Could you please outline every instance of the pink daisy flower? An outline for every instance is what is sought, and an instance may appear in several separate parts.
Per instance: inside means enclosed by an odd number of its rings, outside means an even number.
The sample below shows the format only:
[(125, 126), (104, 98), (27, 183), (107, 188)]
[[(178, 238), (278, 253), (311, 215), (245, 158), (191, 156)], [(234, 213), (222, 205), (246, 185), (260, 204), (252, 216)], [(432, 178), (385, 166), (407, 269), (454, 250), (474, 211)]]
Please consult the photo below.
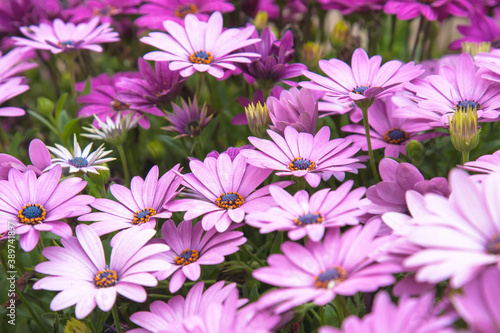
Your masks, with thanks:
[[(233, 158), (225, 152), (216, 157), (207, 156), (203, 162), (195, 159), (191, 160), (189, 164), (192, 173), (185, 175), (182, 184), (191, 190), (188, 194), (190, 198), (173, 201), (165, 207), (171, 211), (185, 211), (184, 220), (193, 219), (203, 215), (202, 223), (204, 230), (210, 230), (214, 227), (219, 232), (226, 231), (232, 222), (241, 223), (246, 214), (255, 211), (265, 210), (275, 203), (269, 195), (269, 185), (255, 191), (258, 186), (269, 176), (272, 171), (256, 167), (247, 163), (243, 153), (250, 149), (243, 149)], [(289, 181), (274, 183), (275, 186), (285, 187), (293, 183)]]
[(96, 17), (87, 23), (81, 23), (75, 26), (73, 23), (65, 23), (59, 19), (55, 19), (52, 25), (46, 23), (42, 23), (38, 26), (21, 27), (20, 30), (28, 38), (12, 37), (12, 39), (16, 41), (16, 45), (28, 46), (37, 49), (48, 50), (55, 54), (63, 52), (72, 52), (81, 49), (86, 49), (97, 52), (102, 52), (102, 47), (97, 44), (119, 41), (118, 33), (113, 31), (108, 22), (98, 26), (100, 18)]
[(30, 160), (33, 165), (25, 166), (21, 161), (14, 157), (10, 155), (6, 154), (0, 154), (0, 180), (4, 180), (8, 179), (8, 173), (11, 168), (15, 168), (23, 172), (29, 170), (33, 170), (37, 176), (41, 175), (44, 170), (51, 165), (51, 156), (49, 151), (45, 144), (41, 140), (37, 139), (33, 139), (30, 143), (28, 151)]
[(495, 173), (500, 173), (500, 149), (494, 153), (490, 155), (484, 155), (480, 157), (475, 161), (466, 162), (463, 166), (459, 166), (459, 167), (472, 172), (477, 172), (480, 174), (472, 175), (471, 178), (476, 180), (481, 181), (486, 178), (488, 174)]
[(16, 234), (20, 234), (20, 245), (24, 251), (29, 252), (37, 245), (41, 231), (49, 231), (61, 237), (70, 237), (72, 233), (71, 227), (61, 220), (90, 212), (89, 204), (93, 202), (94, 198), (88, 195), (76, 195), (85, 187), (87, 183), (76, 177), (69, 178), (59, 183), (61, 176), (61, 167), (57, 166), (37, 178), (35, 171), (29, 170), (23, 174), (18, 170), (13, 168), (9, 171), (8, 180), (0, 180), (0, 234), (6, 232), (11, 224), (15, 225)]
[(496, 19), (480, 13), (476, 13), (470, 16), (470, 26), (459, 25), (457, 29), (464, 37), (454, 41), (450, 44), (449, 49), (460, 50), (463, 42), (473, 42), (477, 43), (486, 42), (490, 42), (493, 48), (500, 48), (500, 27), (499, 23)]
[(156, 220), (160, 218), (170, 218), (173, 214), (163, 207), (180, 192), (179, 186), (183, 178), (178, 175), (179, 165), (176, 165), (159, 179), (159, 170), (158, 166), (154, 166), (148, 173), (144, 181), (139, 175), (132, 178), (131, 183), (131, 190), (122, 185), (116, 184), (111, 185), (110, 190), (112, 194), (119, 202), (104, 198), (98, 198), (91, 204), (93, 208), (97, 209), (101, 212), (94, 212), (79, 217), (79, 221), (96, 221), (89, 226), (100, 236), (106, 234), (119, 230), (131, 228), (135, 230), (146, 229), (154, 229), (156, 225)]
[(376, 290), (380, 287), (392, 284), (395, 280), (393, 273), (399, 271), (400, 266), (392, 263), (376, 263), (377, 254), (387, 244), (388, 238), (375, 238), (380, 225), (378, 220), (365, 225), (352, 227), (341, 236), (339, 228), (332, 228), (327, 231), (322, 242), (315, 242), (308, 240), (305, 247), (294, 242), (285, 242), (281, 247), (283, 254), (273, 254), (268, 257), (269, 267), (264, 267), (253, 271), (253, 276), (257, 279), (268, 284), (282, 288), (270, 292), (262, 296), (258, 302), (259, 307), (266, 307), (273, 304), (279, 304), (275, 309), (275, 313), (281, 313), (294, 307), (312, 301), (318, 305), (325, 305), (334, 299), (337, 294), (346, 296), (355, 294), (359, 292), (371, 292)]
[(427, 1), (409, 0), (389, 0), (384, 7), (384, 12), (391, 14), (396, 14), (399, 20), (410, 20), (421, 15), (429, 21), (433, 21), (437, 20), (442, 21), (450, 15), (457, 16), (469, 16), (473, 9), (472, 4), (467, 0), (442, 0), (425, 2)]
[(208, 110), (205, 103), (200, 107), (197, 100), (196, 95), (192, 101), (189, 99), (187, 104), (184, 99), (181, 99), (182, 107), (172, 103), (173, 112), (166, 113), (165, 118), (173, 124), (162, 128), (162, 129), (179, 133), (173, 138), (190, 137), (194, 137), (200, 135), (202, 131), (208, 124), (213, 116), (214, 114), (208, 115)]
[(316, 192), (310, 197), (306, 191), (302, 190), (298, 192), (293, 196), (284, 190), (280, 188), (272, 186), (270, 189), (271, 196), (278, 205), (262, 212), (257, 212), (249, 214), (245, 220), (246, 223), (254, 227), (259, 228), (261, 234), (277, 231), (288, 231), (288, 237), (292, 240), (297, 240), (307, 236), (313, 241), (318, 242), (322, 239), (326, 228), (339, 227), (347, 225), (354, 225), (359, 223), (357, 217), (365, 213), (360, 208), (360, 200), (365, 192), (365, 187), (360, 187), (350, 192), (354, 181), (348, 181), (334, 191), (327, 188)]
[(16, 47), (7, 53), (3, 54), (0, 51), (0, 81), (3, 81), (23, 71), (28, 70), (32, 68), (37, 67), (37, 63), (29, 63), (25, 61), (34, 57), (35, 53), (30, 48), (20, 47)]
[(203, 228), (200, 222), (193, 226), (190, 220), (181, 222), (177, 227), (172, 220), (167, 220), (162, 227), (162, 235), (165, 240), (160, 242), (165, 243), (170, 247), (169, 251), (157, 255), (156, 258), (170, 264), (169, 268), (160, 270), (156, 275), (159, 280), (163, 280), (171, 276), (169, 287), (170, 292), (175, 293), (181, 288), (187, 278), (193, 282), (199, 279), (201, 271), (200, 265), (214, 265), (224, 262), (224, 256), (237, 252), (240, 246), (247, 241), (242, 232), (232, 230), (240, 226), (235, 224), (226, 231), (221, 233), (217, 232), (214, 228), (203, 234)]
[(257, 38), (249, 39), (256, 27), (251, 26), (241, 29), (234, 28), (223, 31), (223, 21), (221, 12), (214, 12), (207, 22), (201, 22), (194, 14), (188, 14), (185, 19), (185, 28), (173, 21), (165, 21), (163, 25), (168, 33), (154, 32), (140, 39), (144, 43), (154, 46), (162, 50), (148, 53), (143, 57), (147, 60), (162, 61), (170, 61), (169, 68), (173, 70), (180, 70), (181, 76), (187, 77), (196, 72), (207, 72), (218, 79), (224, 76), (224, 69), (235, 70), (234, 62), (250, 63), (252, 58), (258, 58), (260, 54), (249, 52), (231, 53), (236, 50), (261, 41)]
[(42, 253), (49, 261), (38, 264), (34, 269), (40, 273), (50, 275), (39, 280), (33, 285), (34, 289), (61, 291), (53, 299), (50, 306), (51, 310), (58, 311), (75, 305), (75, 315), (77, 319), (85, 318), (97, 306), (104, 312), (110, 311), (116, 301), (117, 293), (136, 302), (146, 302), (147, 295), (143, 286), (152, 287), (156, 286), (158, 282), (151, 272), (163, 269), (169, 266), (163, 261), (151, 257), (170, 248), (164, 244), (145, 245), (155, 234), (155, 230), (127, 230), (113, 248), (109, 265), (107, 265), (102, 243), (98, 235), (88, 225), (82, 224), (76, 227), (76, 237), (69, 237), (61, 240), (63, 247), (53, 246), (44, 249)]
[[(28, 85), (24, 84), (25, 79), (21, 77), (14, 77), (0, 83), (0, 105), (12, 98), (23, 93), (29, 89)], [(16, 117), (25, 115), (25, 110), (18, 107), (10, 106), (0, 107), (0, 117)]]
[(273, 141), (253, 137), (249, 137), (249, 141), (259, 150), (244, 150), (240, 153), (248, 158), (248, 163), (257, 167), (269, 170), (278, 170), (277, 176), (292, 175), (296, 177), (304, 177), (311, 187), (316, 187), (320, 184), (322, 173), (331, 172), (324, 177), (328, 179), (332, 172), (338, 180), (342, 180), (345, 172), (357, 173), (358, 168), (366, 167), (359, 163), (360, 159), (353, 156), (361, 149), (357, 146), (351, 146), (351, 141), (342, 138), (330, 140), (330, 129), (326, 126), (320, 129), (315, 136), (309, 133), (299, 133), (293, 126), (287, 126), (284, 131), (284, 137), (270, 130), (266, 131)]

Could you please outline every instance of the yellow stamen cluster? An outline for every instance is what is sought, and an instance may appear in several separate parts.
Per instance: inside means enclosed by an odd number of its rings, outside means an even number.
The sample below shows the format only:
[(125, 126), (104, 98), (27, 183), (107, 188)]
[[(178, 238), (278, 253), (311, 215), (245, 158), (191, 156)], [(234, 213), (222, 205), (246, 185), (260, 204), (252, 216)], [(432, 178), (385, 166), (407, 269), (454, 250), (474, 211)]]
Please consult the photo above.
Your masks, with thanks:
[(472, 108), (471, 106), (463, 107), (456, 106), (452, 120), (449, 116), (449, 129), (451, 141), (454, 146), (459, 152), (468, 153), (479, 144), (480, 134), (481, 129), (478, 125), (478, 121), (477, 108)]
[(196, 14), (198, 11), (198, 7), (194, 4), (186, 4), (178, 7), (175, 12), (175, 15), (180, 18), (186, 18), (184, 17), (188, 14)]
[(96, 275), (94, 281), (96, 287), (101, 288), (105, 288), (110, 287), (115, 285), (117, 281), (117, 275), (115, 271), (108, 269), (104, 269), (106, 270), (100, 270)]
[[(190, 58), (189, 58), (192, 63), (201, 64), (209, 64), (213, 62), (213, 57), (210, 52), (204, 52), (204, 50), (199, 50), (201, 51), (193, 52), (190, 56)], [(205, 53), (207, 56), (207, 58), (200, 58), (198, 54), (200, 53)]]
[(300, 221), (300, 218), (306, 215), (310, 215), (312, 214), (311, 213), (307, 214), (304, 211), (303, 213), (300, 217), (296, 218), (293, 220), (296, 225), (303, 226), (311, 224), (318, 224), (323, 222), (324, 221), (324, 217), (320, 212), (316, 212), (312, 213), (314, 215), (318, 216), (315, 220), (307, 223), (304, 223)]
[(344, 268), (340, 266), (336, 266), (331, 269), (337, 271), (337, 277), (330, 279), (329, 279), (322, 281), (322, 279), (321, 275), (326, 272), (322, 271), (321, 271), (320, 275), (316, 276), (315, 277), (315, 286), (318, 288), (330, 289), (331, 288), (337, 284), (343, 281), (347, 278), (347, 272)]
[(148, 222), (151, 216), (156, 215), (156, 211), (150, 207), (146, 210), (148, 210), (148, 214), (146, 216), (139, 218), (138, 219), (138, 214), (142, 212), (147, 209), (139, 211), (136, 212), (133, 217), (133, 224), (140, 224)]
[(468, 53), (473, 57), (479, 53), (487, 53), (491, 51), (492, 43), (490, 42), (462, 42), (461, 46), (462, 50), (462, 52), (464, 52)]
[[(244, 203), (244, 199), (239, 193), (235, 192), (229, 192), (226, 194), (227, 193), (222, 193), (215, 201), (216, 205), (220, 208), (227, 209), (234, 209), (239, 207)], [(231, 195), (231, 194), (236, 196), (238, 197), (234, 200), (223, 200), (223, 197), (227, 195)]]
[[(199, 256), (198, 251), (194, 250), (189, 250), (189, 248), (188, 247), (185, 251), (181, 252), (181, 254), (175, 258), (175, 263), (178, 265), (184, 265), (182, 266), (188, 265), (198, 260)], [(184, 254), (191, 252), (189, 253), (191, 253), (189, 258), (186, 259), (183, 255)]]
[[(29, 205), (25, 205), (19, 210), (18, 215), (18, 219), (20, 223), (32, 225), (40, 224), (45, 220), (46, 216), (46, 211), (42, 205), (38, 204), (32, 205), (34, 204), (27, 204)], [(41, 211), (40, 217), (30, 218), (25, 216), (24, 214), (24, 210), (30, 207), (36, 207), (40, 209)]]
[(309, 171), (315, 170), (316, 166), (314, 161), (310, 161), (305, 159), (296, 157), (289, 163), (288, 168), (292, 171), (304, 170), (306, 169), (300, 169), (296, 166), (295, 166), (294, 162), (301, 160), (302, 160), (306, 161), (310, 163), (307, 169)]

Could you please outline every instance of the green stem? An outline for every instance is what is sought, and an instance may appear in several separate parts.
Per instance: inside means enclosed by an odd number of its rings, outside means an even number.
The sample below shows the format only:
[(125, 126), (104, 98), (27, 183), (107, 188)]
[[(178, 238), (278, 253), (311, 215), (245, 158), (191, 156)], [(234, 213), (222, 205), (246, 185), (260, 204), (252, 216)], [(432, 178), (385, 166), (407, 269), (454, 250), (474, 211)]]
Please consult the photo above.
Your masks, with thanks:
[(112, 308), (112, 313), (114, 321), (116, 331), (118, 332), (116, 333), (122, 333), (122, 330), (121, 330), (119, 318), (118, 311), (117, 301), (115, 301), (115, 303)]
[(320, 321), (321, 325), (326, 325), (325, 312), (325, 308), (324, 306), (320, 306), (319, 308), (320, 316), (321, 320)]
[(365, 130), (370, 161), (371, 166), (375, 181), (379, 183), (380, 180), (376, 166), (371, 142), (370, 129), (368, 117), (368, 111), (369, 107), (360, 107), (362, 111), (363, 115), (363, 119)]
[(10, 145), (9, 140), (9, 139), (3, 128), (2, 124), (0, 122), (0, 153), (5, 153), (7, 152)]
[(464, 164), (469, 161), (469, 156), (470, 152), (462, 152), (462, 164)]
[(106, 198), (106, 191), (105, 186), (104, 184), (100, 186), (101, 196), (102, 198)]
[(322, 322), (321, 318), (316, 311), (315, 311), (311, 309), (310, 311), (314, 316), (320, 323)]
[(78, 111), (77, 97), (76, 88), (75, 67), (75, 56), (77, 55), (71, 55), (67, 57), (67, 60), (68, 68), (70, 75), (70, 81), (72, 97), (75, 110), (75, 115)]
[(198, 103), (200, 103), (201, 97), (201, 93), (203, 86), (204, 79), (205, 77), (204, 73), (196, 73), (198, 74), (197, 79), (197, 86), (196, 90), (195, 95), (196, 98)]
[(118, 144), (117, 147), (119, 153), (123, 168), (125, 180), (125, 184), (129, 184), (130, 181), (129, 174), (128, 166), (125, 152), (122, 144)]
[(343, 322), (344, 318), (350, 315), (350, 311), (348, 309), (345, 297), (340, 295), (336, 295), (334, 302), (337, 306), (338, 313), (340, 318), (339, 318), (341, 323)]
[(261, 267), (266, 266), (262, 261), (260, 258), (259, 258), (248, 249), (247, 246), (243, 245), (242, 247), (245, 253), (258, 263)]
[(31, 316), (35, 321), (42, 331), (46, 333), (49, 333), (45, 326), (44, 327), (38, 318), (35, 314), (31, 307), (24, 297), (24, 296), (20, 291), (17, 286), (17, 282), (15, 288), (17, 295), (23, 304), (24, 304)]
[(424, 18), (421, 16), (420, 15), (419, 22), (419, 26), (416, 35), (414, 45), (412, 51), (411, 60), (414, 61), (416, 60), (416, 53), (420, 40), (420, 36), (423, 28), (424, 22)]

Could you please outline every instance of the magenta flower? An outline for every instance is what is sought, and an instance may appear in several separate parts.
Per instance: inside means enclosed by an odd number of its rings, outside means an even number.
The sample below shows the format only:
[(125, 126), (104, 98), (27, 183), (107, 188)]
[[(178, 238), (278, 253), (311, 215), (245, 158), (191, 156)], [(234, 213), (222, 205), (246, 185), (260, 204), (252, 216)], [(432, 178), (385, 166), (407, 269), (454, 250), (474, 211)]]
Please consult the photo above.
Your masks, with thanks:
[[(248, 213), (267, 209), (275, 203), (269, 195), (269, 185), (254, 191), (273, 171), (259, 168), (248, 164), (243, 153), (251, 149), (242, 149), (238, 155), (232, 159), (228, 153), (222, 153), (217, 157), (206, 157), (203, 162), (195, 159), (191, 160), (189, 164), (192, 173), (185, 175), (182, 184), (191, 190), (188, 194), (191, 198), (176, 200), (168, 204), (166, 208), (172, 211), (186, 211), (183, 219), (188, 220), (204, 215), (201, 222), (205, 230), (210, 230), (214, 227), (219, 232), (226, 231), (232, 222), (240, 223)], [(289, 181), (274, 183), (275, 186), (285, 187), (293, 183)]]
[(32, 165), (26, 166), (20, 161), (16, 158), (10, 155), (6, 154), (0, 154), (0, 180), (6, 180), (10, 169), (15, 168), (22, 172), (29, 170), (33, 170), (38, 177), (47, 167), (51, 165), (51, 156), (49, 151), (46, 146), (41, 140), (37, 139), (33, 139), (30, 143), (29, 148), (29, 155)]
[(34, 268), (37, 272), (50, 275), (39, 280), (33, 285), (34, 289), (61, 291), (53, 299), (50, 306), (51, 310), (58, 311), (75, 305), (75, 316), (79, 319), (85, 318), (97, 305), (102, 311), (110, 311), (116, 301), (117, 293), (136, 302), (146, 302), (147, 295), (143, 286), (152, 287), (157, 286), (157, 281), (151, 272), (163, 269), (169, 266), (163, 261), (152, 257), (170, 248), (163, 244), (145, 245), (155, 234), (155, 230), (127, 230), (113, 247), (109, 265), (107, 265), (103, 248), (100, 238), (89, 226), (82, 224), (76, 227), (76, 237), (69, 237), (61, 240), (63, 247), (53, 246), (44, 249), (42, 253), (49, 261), (40, 263)]
[(457, 108), (462, 110), (468, 107), (477, 108), (479, 121), (491, 121), (499, 116), (500, 91), (497, 86), (490, 81), (481, 77), (487, 71), (483, 69), (476, 70), (474, 63), (470, 55), (466, 53), (462, 53), (459, 58), (456, 69), (452, 69), (444, 65), (440, 71), (440, 75), (430, 75), (423, 80), (419, 80), (414, 83), (405, 84), (405, 88), (415, 93), (418, 104), (418, 108), (424, 110), (421, 112), (416, 111), (411, 119), (420, 119), (425, 118), (433, 122), (428, 125), (435, 127), (448, 127), (449, 117), (451, 118)]
[(359, 223), (358, 217), (364, 214), (364, 211), (360, 210), (360, 200), (365, 192), (365, 187), (360, 187), (350, 192), (354, 181), (348, 181), (334, 191), (327, 188), (316, 192), (310, 197), (306, 191), (302, 190), (298, 192), (293, 196), (284, 190), (280, 188), (272, 186), (270, 189), (271, 196), (277, 204), (266, 211), (252, 213), (248, 215), (245, 221), (247, 224), (260, 229), (261, 234), (277, 231), (288, 231), (288, 237), (292, 240), (297, 240), (307, 236), (313, 241), (318, 242), (322, 239), (326, 228), (341, 227), (347, 225), (355, 225)]
[(150, 311), (142, 311), (134, 313), (130, 316), (130, 320), (137, 325), (143, 328), (128, 331), (128, 332), (145, 333), (164, 331), (171, 329), (173, 325), (179, 324), (196, 316), (202, 316), (211, 307), (215, 304), (219, 304), (225, 301), (233, 290), (237, 290), (235, 282), (224, 287), (225, 281), (216, 282), (203, 293), (204, 282), (202, 281), (195, 284), (190, 290), (185, 298), (181, 295), (174, 296), (166, 303), (162, 301), (155, 301), (150, 306)]
[(76, 195), (86, 186), (86, 182), (76, 177), (69, 178), (59, 183), (61, 176), (61, 167), (57, 166), (37, 178), (35, 171), (29, 170), (23, 174), (18, 170), (13, 168), (9, 171), (8, 180), (0, 181), (0, 235), (9, 230), (9, 224), (13, 224), (16, 231), (20, 236), (20, 244), (22, 249), (27, 252), (31, 251), (38, 243), (40, 231), (49, 231), (61, 237), (70, 237), (72, 233), (71, 227), (61, 219), (82, 215), (91, 211), (88, 205), (94, 201), (94, 197), (87, 195)]
[(187, 278), (193, 281), (199, 280), (201, 269), (200, 265), (214, 265), (224, 262), (224, 256), (237, 252), (240, 246), (247, 241), (242, 232), (232, 230), (240, 226), (236, 224), (231, 227), (226, 231), (219, 233), (213, 228), (203, 234), (203, 228), (200, 222), (193, 226), (192, 221), (188, 220), (182, 222), (176, 227), (175, 223), (171, 220), (167, 220), (162, 227), (162, 234), (164, 241), (171, 249), (167, 252), (162, 253), (157, 255), (156, 258), (170, 264), (169, 268), (160, 270), (156, 275), (159, 280), (163, 280), (172, 275), (169, 285), (169, 289), (171, 293), (177, 292), (182, 286)]
[(343, 15), (354, 13), (372, 11), (377, 11), (383, 8), (384, 0), (318, 0), (318, 2), (324, 10), (335, 9), (340, 10)]
[(355, 316), (348, 317), (342, 324), (342, 330), (324, 327), (319, 330), (320, 333), (386, 333), (452, 333), (456, 332), (453, 328), (453, 322), (458, 318), (455, 312), (449, 312), (439, 317), (439, 312), (443, 310), (443, 304), (434, 305), (435, 297), (433, 292), (428, 293), (418, 298), (404, 297), (400, 299), (397, 306), (393, 304), (390, 297), (386, 292), (382, 291), (376, 297), (374, 302), (372, 311), (361, 319)]
[(100, 22), (113, 24), (113, 16), (124, 15), (137, 14), (138, 12), (137, 6), (141, 4), (141, 0), (88, 0), (75, 7), (66, 9), (66, 13), (71, 16), (71, 22), (82, 22), (89, 21), (95, 17), (98, 17)]
[[(29, 86), (23, 83), (24, 79), (21, 77), (14, 77), (0, 83), (0, 105), (12, 98), (16, 96), (21, 94), (29, 89)], [(0, 117), (15, 117), (22, 116), (26, 113), (24, 110), (18, 107), (10, 106), (0, 107)]]
[(470, 16), (471, 26), (458, 26), (457, 29), (464, 37), (454, 41), (450, 44), (449, 49), (460, 50), (463, 42), (473, 42), (477, 43), (486, 42), (490, 42), (493, 48), (500, 48), (500, 27), (498, 21), (491, 17), (480, 13), (476, 13)]
[(315, 242), (308, 240), (305, 247), (294, 242), (285, 242), (281, 247), (283, 254), (273, 254), (268, 257), (269, 267), (264, 267), (253, 271), (253, 276), (257, 279), (268, 284), (282, 288), (270, 292), (262, 296), (258, 301), (259, 308), (266, 307), (272, 304), (279, 304), (275, 309), (275, 313), (281, 313), (294, 307), (312, 301), (318, 305), (325, 305), (334, 299), (336, 294), (347, 296), (362, 292), (371, 292), (376, 290), (380, 287), (392, 284), (395, 280), (393, 273), (399, 271), (399, 266), (391, 263), (377, 263), (375, 253), (387, 244), (388, 238), (374, 238), (381, 224), (376, 221), (364, 225), (352, 227), (341, 236), (339, 228), (332, 228), (327, 231), (322, 242)]
[(170, 61), (169, 69), (174, 70), (180, 70), (181, 76), (188, 77), (197, 72), (207, 72), (218, 79), (224, 75), (224, 69), (236, 70), (234, 63), (250, 63), (252, 58), (261, 56), (256, 53), (247, 52), (231, 53), (234, 51), (258, 42), (257, 38), (249, 39), (256, 27), (251, 26), (241, 29), (234, 28), (223, 31), (223, 21), (221, 12), (214, 12), (207, 22), (201, 22), (194, 14), (188, 14), (185, 19), (185, 28), (173, 21), (165, 21), (163, 24), (168, 33), (154, 32), (140, 39), (144, 43), (154, 46), (162, 50), (148, 53), (143, 57), (147, 60), (164, 61)]
[(493, 50), (488, 53), (481, 53), (477, 54), (474, 58), (475, 60), (475, 64), (481, 68), (487, 69), (488, 70), (482, 73), (481, 77), (488, 80), (496, 82), (500, 82), (500, 50)]
[(207, 21), (210, 14), (217, 11), (223, 13), (234, 11), (234, 5), (230, 2), (226, 0), (171, 0), (167, 1), (159, 0), (143, 0), (143, 4), (139, 10), (142, 16), (135, 20), (135, 24), (142, 28), (154, 30), (163, 30), (163, 22), (166, 20), (170, 20), (182, 25), (186, 16), (189, 14), (194, 14), (201, 21)]
[(165, 118), (173, 124), (162, 128), (162, 129), (178, 133), (179, 134), (173, 138), (190, 137), (194, 137), (201, 134), (202, 130), (207, 126), (213, 115), (208, 116), (208, 112), (206, 104), (200, 107), (196, 98), (196, 96), (192, 102), (190, 99), (187, 103), (181, 98), (182, 108), (177, 105), (172, 103), (173, 113), (166, 113)]
[(20, 30), (28, 38), (12, 37), (15, 41), (17, 45), (28, 46), (35, 49), (48, 50), (55, 54), (63, 52), (72, 52), (81, 49), (86, 49), (98, 52), (102, 52), (102, 47), (98, 44), (114, 42), (119, 40), (117, 32), (114, 32), (107, 22), (98, 26), (100, 19), (96, 17), (87, 23), (81, 23), (75, 26), (73, 23), (65, 23), (59, 19), (55, 19), (52, 25), (46, 23), (42, 23), (38, 26), (21, 27)]
[(450, 172), (450, 183), (452, 190), (450, 198), (428, 194), (424, 196), (424, 203), (410, 201), (408, 205), (418, 205), (413, 209), (418, 213), (412, 214), (414, 226), (407, 237), (411, 243), (418, 245), (423, 248), (404, 261), (404, 266), (417, 269), (416, 280), (420, 282), (436, 283), (449, 279), (451, 287), (458, 288), (473, 280), (489, 267), (499, 265), (500, 229), (499, 219), (496, 212), (497, 202), (493, 199), (500, 184), (500, 176), (493, 174), (484, 179), (482, 183), (474, 182), (463, 170), (455, 169)]
[(358, 168), (365, 168), (354, 155), (359, 151), (360, 147), (356, 146), (350, 146), (351, 140), (339, 139), (330, 140), (330, 129), (326, 126), (320, 129), (315, 136), (309, 133), (300, 133), (291, 126), (287, 126), (284, 132), (284, 137), (270, 130), (267, 131), (273, 141), (249, 137), (249, 141), (259, 150), (245, 150), (240, 152), (248, 158), (248, 163), (260, 168), (279, 171), (276, 175), (281, 176), (292, 175), (296, 177), (304, 177), (311, 187), (317, 187), (321, 180), (322, 173), (327, 172), (333, 173), (337, 179), (343, 179), (345, 172), (357, 173)]
[(410, 20), (420, 15), (424, 17), (429, 21), (439, 20), (441, 22), (449, 16), (451, 15), (456, 16), (469, 16), (474, 9), (471, 3), (466, 0), (445, 0), (425, 2), (414, 0), (389, 0), (384, 7), (384, 12), (391, 14), (396, 14), (399, 20)]
[(327, 74), (327, 78), (311, 72), (303, 72), (303, 74), (313, 82), (300, 82), (301, 86), (315, 90), (325, 91), (329, 95), (337, 98), (339, 102), (343, 103), (358, 102), (362, 100), (372, 100), (377, 97), (381, 97), (388, 94), (401, 89), (403, 84), (417, 77), (423, 72), (418, 64), (416, 67), (412, 61), (406, 64), (396, 60), (390, 61), (381, 66), (382, 57), (378, 55), (369, 58), (366, 52), (363, 49), (359, 48), (354, 51), (352, 58), (352, 68), (344, 62), (338, 59), (320, 60), (319, 65), (322, 70)]
[[(400, 154), (406, 155), (405, 148), (406, 144), (411, 140), (423, 141), (434, 137), (447, 135), (445, 133), (437, 132), (423, 133), (419, 134), (421, 131), (420, 127), (415, 127), (412, 121), (402, 118), (395, 117), (398, 108), (389, 97), (385, 102), (379, 99), (375, 101), (368, 111), (371, 137), (373, 150), (384, 148), (384, 156), (398, 158)], [(361, 146), (364, 151), (368, 151), (364, 125), (345, 125), (341, 130), (345, 132), (358, 133), (345, 138), (352, 139), (354, 143)]]
[(112, 194), (119, 202), (104, 198), (98, 198), (90, 205), (94, 208), (100, 211), (87, 214), (79, 217), (79, 221), (97, 221), (90, 225), (99, 236), (119, 230), (131, 228), (135, 230), (146, 229), (154, 229), (156, 225), (156, 220), (160, 218), (170, 218), (172, 213), (164, 208), (165, 204), (172, 200), (180, 191), (178, 188), (183, 178), (178, 175), (179, 165), (176, 165), (159, 179), (159, 169), (155, 165), (148, 173), (144, 181), (140, 176), (134, 176), (129, 189), (122, 185), (114, 184), (109, 187)]
[(488, 174), (495, 173), (500, 173), (500, 149), (494, 153), (490, 155), (484, 155), (480, 157), (475, 161), (471, 161), (466, 163), (462, 166), (458, 166), (466, 170), (474, 172), (478, 172), (480, 174), (472, 175), (470, 178), (481, 181), (486, 178)]
[(31, 59), (34, 55), (33, 51), (29, 48), (21, 47), (16, 47), (7, 53), (3, 54), (0, 51), (0, 82), (12, 77), (20, 72), (31, 69), (32, 68), (37, 67), (37, 63), (29, 63), (25, 61)]

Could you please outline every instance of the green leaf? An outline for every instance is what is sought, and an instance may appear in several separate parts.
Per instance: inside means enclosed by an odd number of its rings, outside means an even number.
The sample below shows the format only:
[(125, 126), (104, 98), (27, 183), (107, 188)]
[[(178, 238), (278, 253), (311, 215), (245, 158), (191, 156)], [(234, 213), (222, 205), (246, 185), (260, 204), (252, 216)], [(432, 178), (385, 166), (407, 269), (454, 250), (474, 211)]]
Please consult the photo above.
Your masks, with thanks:
[(84, 89), (82, 93), (84, 95), (86, 95), (90, 93), (91, 87), (91, 80), (90, 76), (88, 76), (85, 82), (86, 82), (85, 85)]
[(327, 325), (338, 327), (340, 324), (338, 316), (335, 310), (331, 305), (327, 305), (325, 308), (325, 320)]
[(28, 110), (28, 113), (37, 119), (45, 125), (53, 132), (57, 135), (59, 136), (60, 134), (58, 130), (45, 118), (41, 115), (32, 110)]
[(250, 291), (249, 298), (249, 302), (253, 302), (258, 300), (260, 296), (258, 290), (257, 284), (255, 283), (254, 283)]
[(183, 139), (175, 139), (169, 136), (165, 135), (159, 135), (158, 138), (167, 144), (168, 147), (174, 150), (175, 154), (180, 156), (184, 156), (186, 155), (186, 151), (184, 147), (180, 141), (178, 141)]
[(203, 142), (210, 142), (210, 140), (219, 122), (218, 118), (212, 118), (207, 126), (202, 132), (200, 137)]
[(278, 232), (276, 237), (271, 248), (271, 254), (278, 253), (280, 253), (281, 244), (283, 243), (283, 232)]
[(63, 140), (63, 142), (67, 142), (68, 138), (71, 139), (70, 135), (71, 136), (74, 133), (76, 133), (79, 127), (79, 118), (75, 118), (77, 119), (73, 119), (66, 123), (65, 127), (64, 125), (64, 130), (62, 138)]
[(59, 116), (63, 108), (68, 95), (67, 93), (64, 93), (59, 99), (57, 102), (55, 112), (55, 118), (59, 123)]

